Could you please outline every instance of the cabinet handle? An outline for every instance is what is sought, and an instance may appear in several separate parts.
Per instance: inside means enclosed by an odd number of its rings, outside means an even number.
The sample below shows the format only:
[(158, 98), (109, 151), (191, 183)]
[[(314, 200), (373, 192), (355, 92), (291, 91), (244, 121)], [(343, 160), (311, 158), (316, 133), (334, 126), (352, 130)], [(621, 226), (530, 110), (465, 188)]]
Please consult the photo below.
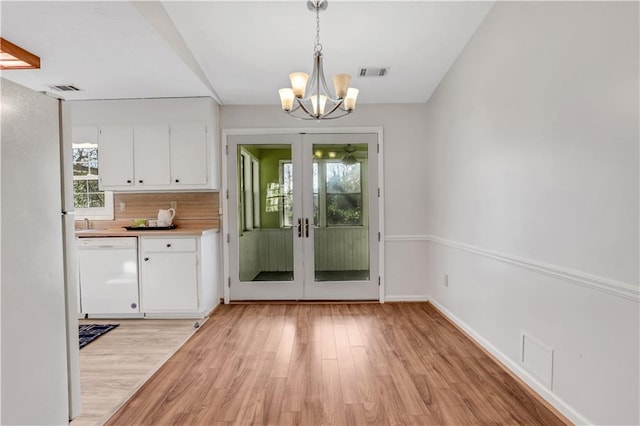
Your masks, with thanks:
[(143, 183), (143, 180), (141, 180), (137, 181), (141, 184)]
[(172, 246), (169, 242), (167, 245), (166, 243), (166, 247), (170, 248)]
[(301, 238), (302, 236), (302, 222), (301, 218), (298, 218), (297, 221), (297, 232), (298, 238)]
[(144, 261), (149, 261), (150, 260), (147, 256), (146, 258), (145, 256)]
[(179, 183), (180, 182), (179, 179), (175, 179), (175, 183)]
[(309, 219), (307, 218), (305, 218), (305, 237), (308, 238), (309, 236)]
[(132, 183), (132, 180), (129, 179), (125, 182), (129, 184)]

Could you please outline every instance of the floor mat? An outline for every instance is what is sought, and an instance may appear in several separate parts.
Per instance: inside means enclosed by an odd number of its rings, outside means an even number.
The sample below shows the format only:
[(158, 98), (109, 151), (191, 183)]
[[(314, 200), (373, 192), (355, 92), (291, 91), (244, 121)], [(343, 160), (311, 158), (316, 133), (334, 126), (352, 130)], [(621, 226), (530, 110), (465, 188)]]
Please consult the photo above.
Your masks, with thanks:
[(79, 348), (82, 348), (96, 339), (101, 336), (117, 327), (119, 324), (87, 324), (83, 325), (79, 325)]

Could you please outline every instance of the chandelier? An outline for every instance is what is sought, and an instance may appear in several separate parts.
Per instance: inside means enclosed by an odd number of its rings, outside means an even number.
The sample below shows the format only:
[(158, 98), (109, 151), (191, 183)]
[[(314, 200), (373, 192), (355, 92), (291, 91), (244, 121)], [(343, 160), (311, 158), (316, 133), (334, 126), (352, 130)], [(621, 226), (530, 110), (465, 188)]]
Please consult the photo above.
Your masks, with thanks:
[(295, 72), (290, 74), (291, 88), (284, 88), (279, 90), (281, 105), (284, 112), (295, 118), (305, 120), (319, 120), (340, 118), (351, 113), (355, 108), (358, 93), (358, 89), (349, 87), (351, 76), (347, 74), (337, 74), (332, 77), (336, 96), (332, 98), (324, 76), (322, 46), (320, 42), (320, 26), (319, 13), (327, 8), (328, 4), (327, 0), (307, 0), (308, 9), (316, 12), (316, 33), (314, 51), (314, 61), (313, 70), (310, 79), (308, 74), (303, 72)]

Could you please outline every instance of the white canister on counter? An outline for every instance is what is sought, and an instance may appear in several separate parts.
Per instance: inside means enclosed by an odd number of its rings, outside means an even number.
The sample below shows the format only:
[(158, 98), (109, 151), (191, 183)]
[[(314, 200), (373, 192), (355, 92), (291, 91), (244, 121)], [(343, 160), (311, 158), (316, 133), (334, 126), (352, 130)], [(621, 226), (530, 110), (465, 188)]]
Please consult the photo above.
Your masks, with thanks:
[(175, 210), (172, 208), (168, 209), (160, 209), (158, 213), (157, 224), (157, 226), (161, 226), (163, 227), (172, 225), (172, 221), (175, 215)]

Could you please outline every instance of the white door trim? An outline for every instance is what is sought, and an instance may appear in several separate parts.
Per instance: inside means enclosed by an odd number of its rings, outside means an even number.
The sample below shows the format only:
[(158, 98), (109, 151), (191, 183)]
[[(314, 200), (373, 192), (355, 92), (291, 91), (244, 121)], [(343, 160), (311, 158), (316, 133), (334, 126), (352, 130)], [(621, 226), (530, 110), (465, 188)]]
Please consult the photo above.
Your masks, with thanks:
[(230, 303), (229, 285), (230, 281), (230, 254), (228, 237), (229, 233), (229, 207), (227, 192), (229, 188), (227, 180), (228, 160), (227, 148), (228, 144), (228, 136), (238, 135), (303, 134), (322, 134), (333, 133), (337, 134), (366, 133), (376, 133), (378, 141), (378, 186), (380, 193), (378, 200), (379, 211), (378, 226), (380, 237), (378, 254), (379, 260), (379, 274), (380, 278), (379, 297), (380, 303), (384, 303), (385, 287), (384, 252), (384, 204), (383, 131), (383, 127), (349, 127), (341, 128), (337, 127), (325, 128), (302, 127), (300, 128), (266, 128), (222, 129), (221, 136), (221, 160), (222, 169), (221, 173), (222, 181), (221, 190), (222, 208), (223, 214), (222, 218), (223, 258), (223, 291), (225, 304)]

